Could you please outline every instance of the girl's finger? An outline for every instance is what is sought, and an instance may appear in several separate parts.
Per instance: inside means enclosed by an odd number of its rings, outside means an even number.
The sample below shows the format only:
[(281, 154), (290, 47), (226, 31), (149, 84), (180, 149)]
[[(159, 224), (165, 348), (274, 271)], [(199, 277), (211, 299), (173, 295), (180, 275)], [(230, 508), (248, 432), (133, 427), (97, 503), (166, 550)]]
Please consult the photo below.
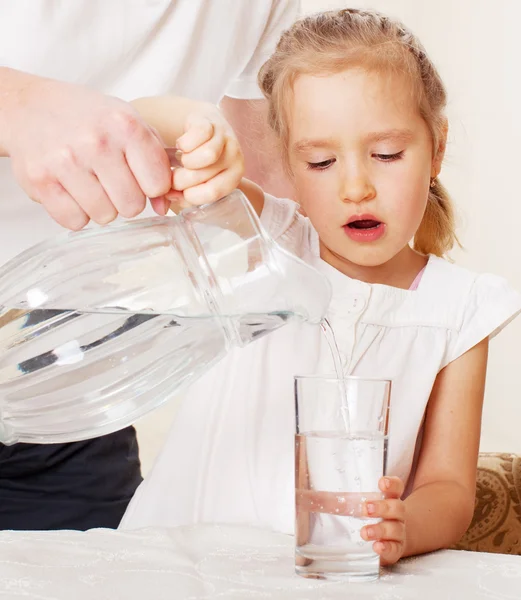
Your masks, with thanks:
[(174, 170), (173, 181), (173, 189), (177, 191), (184, 191), (209, 181), (224, 170), (221, 164), (217, 164), (210, 167), (195, 170), (187, 169), (182, 167)]
[(227, 195), (237, 188), (242, 176), (242, 168), (237, 167), (223, 171), (208, 181), (197, 186), (188, 188), (184, 192), (184, 198), (189, 204), (196, 205), (200, 205), (213, 202)]
[[(173, 174), (172, 187), (174, 190), (183, 191), (207, 182), (221, 173), (227, 171), (236, 176), (238, 185), (244, 170), (244, 159), (239, 147), (233, 140), (228, 140), (222, 153), (217, 161), (204, 168), (199, 168), (195, 169), (185, 167), (174, 169)], [(183, 164), (186, 162), (183, 156)]]
[(191, 152), (211, 139), (214, 134), (214, 124), (208, 119), (204, 117), (196, 116), (187, 121), (186, 132), (177, 140), (176, 145), (178, 149), (185, 153)]
[(387, 500), (382, 500), (370, 501), (365, 504), (365, 511), (369, 517), (395, 520), (399, 520), (403, 521), (405, 518), (405, 505), (403, 501), (395, 499), (389, 499)]
[(207, 141), (199, 146), (191, 152), (183, 152), (180, 157), (180, 161), (183, 167), (190, 169), (200, 169), (212, 166), (220, 160), (226, 148), (226, 138), (223, 129), (216, 126), (213, 136)]
[(365, 526), (361, 530), (361, 537), (367, 541), (395, 541), (403, 543), (405, 539), (405, 524), (401, 521), (394, 521), (388, 520), (382, 522)]
[(397, 562), (402, 557), (404, 545), (405, 544), (393, 541), (389, 541), (378, 541), (373, 544), (373, 549), (376, 553), (380, 555), (381, 566), (382, 564), (384, 566), (393, 564)]
[(399, 498), (403, 495), (404, 489), (404, 485), (401, 479), (397, 477), (387, 476), (381, 478), (379, 482), (379, 486), (380, 490), (384, 493), (387, 498)]

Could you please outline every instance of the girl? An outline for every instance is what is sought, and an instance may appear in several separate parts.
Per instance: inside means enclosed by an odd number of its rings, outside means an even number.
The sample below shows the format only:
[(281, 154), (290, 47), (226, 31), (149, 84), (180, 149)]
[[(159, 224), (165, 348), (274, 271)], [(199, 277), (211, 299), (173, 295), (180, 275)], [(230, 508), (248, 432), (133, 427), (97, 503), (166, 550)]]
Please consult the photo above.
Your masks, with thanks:
[[(367, 504), (368, 515), (384, 519), (362, 531), (387, 565), (405, 556), (451, 546), (464, 534), (473, 515), (477, 458), (489, 339), (521, 310), (521, 298), (496, 276), (475, 274), (442, 259), (456, 241), (451, 200), (439, 180), (447, 134), (445, 90), (437, 72), (417, 39), (399, 23), (377, 13), (347, 9), (303, 18), (284, 34), (275, 53), (260, 71), (259, 83), (270, 104), (269, 121), (279, 138), (299, 204), (269, 196), (248, 182), (241, 184), (269, 232), (280, 243), (327, 274), (334, 290), (328, 316), (340, 346), (346, 374), (393, 379), (388, 471), (380, 486), (387, 499)], [(293, 323), (245, 348), (233, 352), (190, 389), (182, 405), (165, 449), (128, 509), (122, 527), (213, 522), (250, 523), (292, 533), (294, 516), (293, 375), (332, 372), (330, 352), (318, 328)], [(234, 140), (214, 116), (212, 128), (190, 126), (177, 145), (184, 151), (183, 167), (174, 174), (174, 187), (190, 202), (211, 200), (224, 191), (227, 174), (241, 162), (238, 153), (225, 150)], [(141, 106), (156, 114), (154, 125), (166, 136), (165, 101), (149, 101)]]

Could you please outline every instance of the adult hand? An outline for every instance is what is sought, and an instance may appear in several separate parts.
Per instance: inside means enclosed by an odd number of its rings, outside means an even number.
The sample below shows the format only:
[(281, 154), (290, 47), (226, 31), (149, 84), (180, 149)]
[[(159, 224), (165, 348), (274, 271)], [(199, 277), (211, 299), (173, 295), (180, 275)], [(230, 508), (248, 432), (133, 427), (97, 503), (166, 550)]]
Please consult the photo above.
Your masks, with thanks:
[[(10, 156), (15, 177), (29, 197), (43, 205), (53, 219), (66, 228), (80, 230), (91, 220), (101, 224), (107, 224), (118, 216), (133, 217), (142, 212), (146, 205), (146, 198), (161, 198), (171, 189), (172, 175), (168, 156), (159, 137), (130, 104), (116, 98), (107, 96), (82, 86), (50, 80), (7, 69), (3, 69), (0, 78), (1, 90), (7, 90), (0, 99), (0, 123), (2, 130), (0, 144), (6, 154)], [(152, 203), (156, 212), (165, 214), (167, 204), (161, 199)]]

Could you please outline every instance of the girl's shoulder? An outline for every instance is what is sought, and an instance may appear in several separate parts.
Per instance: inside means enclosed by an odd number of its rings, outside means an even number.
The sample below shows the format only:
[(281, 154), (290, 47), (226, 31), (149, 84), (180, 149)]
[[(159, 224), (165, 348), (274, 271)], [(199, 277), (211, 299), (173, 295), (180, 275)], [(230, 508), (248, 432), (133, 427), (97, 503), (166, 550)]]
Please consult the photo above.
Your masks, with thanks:
[(446, 365), (487, 337), (490, 339), (496, 335), (521, 312), (521, 295), (511, 287), (505, 278), (488, 273), (479, 273), (437, 257), (431, 256), (421, 281), (416, 292), (409, 292), (416, 301), (410, 308), (423, 318), (426, 324), (430, 323), (446, 328), (450, 333), (451, 344), (447, 350)]
[(406, 290), (379, 284), (369, 284), (346, 277), (321, 261), (317, 261), (317, 266), (326, 273), (332, 283), (333, 293), (330, 311), (333, 318), (346, 323), (356, 320), (374, 328), (374, 331), (387, 331), (395, 339), (391, 331), (401, 330), (400, 339), (421, 340), (432, 340), (434, 333), (444, 348), (443, 364), (447, 364), (487, 337), (492, 338), (521, 312), (521, 295), (510, 287), (506, 279), (490, 274), (480, 274), (437, 257), (431, 256), (416, 290)]
[(489, 273), (481, 274), (434, 256), (430, 256), (418, 286), (413, 290), (404, 290), (374, 283), (371, 287), (371, 306), (368, 313), (371, 318), (395, 320), (399, 326), (415, 322), (421, 325), (439, 326), (449, 329), (460, 330), (468, 319), (469, 314), (479, 309), (483, 317), (487, 314), (496, 315), (500, 313), (521, 310), (521, 295), (510, 287), (506, 279)]
[(479, 309), (482, 315), (488, 314), (496, 315), (502, 312), (517, 311), (521, 310), (521, 295), (513, 289), (505, 278), (489, 273), (479, 273), (466, 268), (439, 257), (431, 256), (423, 278), (418, 288), (422, 290), (422, 296), (431, 298), (438, 304), (441, 312), (454, 315), (457, 329), (461, 329), (471, 313)]

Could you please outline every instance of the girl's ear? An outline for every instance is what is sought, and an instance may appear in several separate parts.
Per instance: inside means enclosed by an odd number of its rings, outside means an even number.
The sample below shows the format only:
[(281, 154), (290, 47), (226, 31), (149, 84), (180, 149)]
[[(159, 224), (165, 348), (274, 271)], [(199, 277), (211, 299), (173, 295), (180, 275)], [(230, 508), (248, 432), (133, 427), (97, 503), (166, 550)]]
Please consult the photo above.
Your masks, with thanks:
[(448, 131), (448, 122), (445, 118), (441, 130), (437, 148), (433, 157), (432, 163), (431, 176), (432, 180), (440, 174), (445, 153), (447, 141)]

